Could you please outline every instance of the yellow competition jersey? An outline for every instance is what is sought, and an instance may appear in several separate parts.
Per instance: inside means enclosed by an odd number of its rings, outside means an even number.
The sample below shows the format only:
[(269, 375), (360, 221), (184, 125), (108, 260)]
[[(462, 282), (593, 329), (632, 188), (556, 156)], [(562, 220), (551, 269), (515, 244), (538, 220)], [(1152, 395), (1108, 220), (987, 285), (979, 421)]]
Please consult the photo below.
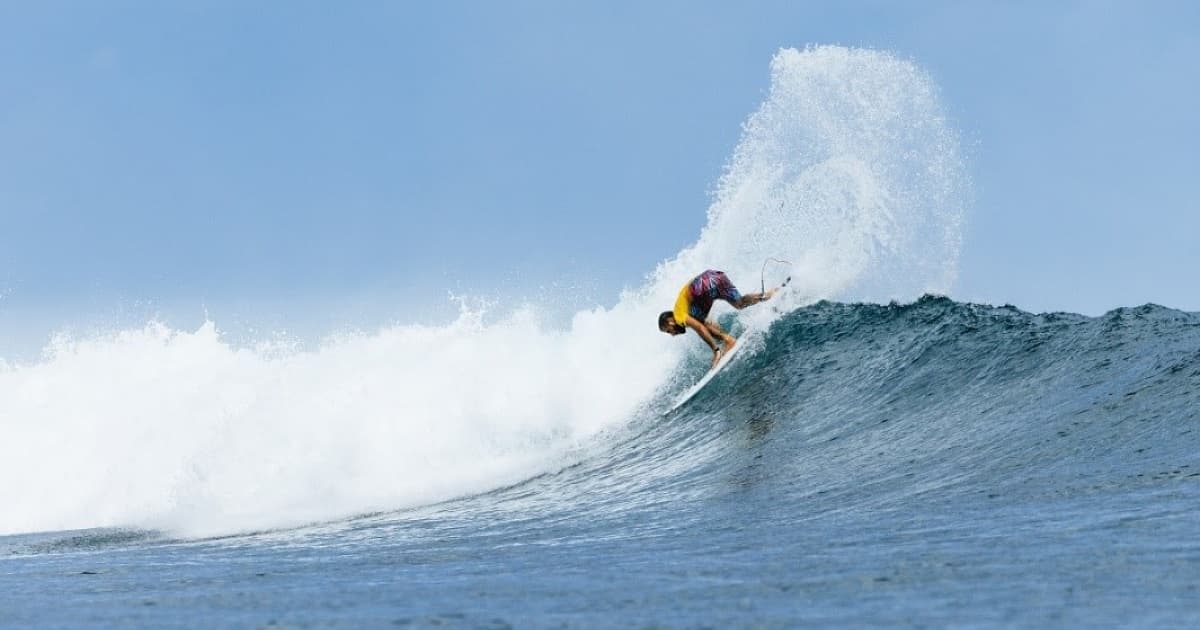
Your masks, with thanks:
[(691, 280), (682, 287), (674, 307), (673, 312), (674, 319), (681, 325), (686, 326), (686, 321), (689, 314), (690, 301), (691, 297), (690, 292)]

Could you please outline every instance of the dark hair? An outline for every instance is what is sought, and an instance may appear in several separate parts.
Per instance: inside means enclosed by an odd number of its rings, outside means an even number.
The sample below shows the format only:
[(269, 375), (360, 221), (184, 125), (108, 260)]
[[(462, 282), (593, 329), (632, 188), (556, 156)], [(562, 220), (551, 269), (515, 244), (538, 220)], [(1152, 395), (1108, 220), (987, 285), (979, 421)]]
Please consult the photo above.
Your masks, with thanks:
[(663, 329), (665, 324), (669, 322), (671, 323), (675, 323), (674, 315), (672, 311), (664, 311), (659, 315), (658, 320), (658, 326), (661, 331)]

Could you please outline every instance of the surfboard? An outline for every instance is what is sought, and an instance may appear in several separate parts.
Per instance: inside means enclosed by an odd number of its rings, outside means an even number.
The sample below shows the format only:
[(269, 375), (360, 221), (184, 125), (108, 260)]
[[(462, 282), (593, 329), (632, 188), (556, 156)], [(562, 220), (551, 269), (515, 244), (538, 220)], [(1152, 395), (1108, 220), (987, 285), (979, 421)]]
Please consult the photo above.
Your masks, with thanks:
[(716, 366), (711, 369), (695, 384), (678, 397), (669, 409), (663, 412), (663, 415), (667, 415), (680, 407), (693, 397), (720, 372), (733, 361), (743, 347), (749, 345), (749, 339), (745, 339), (744, 337), (736, 343), (732, 349), (723, 355)]

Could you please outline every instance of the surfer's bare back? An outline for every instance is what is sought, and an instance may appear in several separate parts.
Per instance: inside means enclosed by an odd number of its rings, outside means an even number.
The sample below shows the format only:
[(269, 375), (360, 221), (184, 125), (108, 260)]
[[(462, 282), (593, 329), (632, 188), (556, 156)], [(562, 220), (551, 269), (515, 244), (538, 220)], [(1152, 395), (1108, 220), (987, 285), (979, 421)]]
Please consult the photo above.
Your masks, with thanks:
[[(661, 313), (658, 319), (659, 330), (672, 335), (684, 334), (689, 327), (696, 331), (714, 353), (710, 369), (716, 367), (723, 354), (733, 348), (737, 340), (722, 330), (716, 322), (706, 319), (716, 298), (724, 300), (738, 310), (772, 298), (778, 289), (773, 289), (760, 293), (742, 295), (723, 272), (714, 270), (705, 270), (682, 287), (673, 310)], [(718, 338), (724, 343), (724, 349), (717, 342)]]

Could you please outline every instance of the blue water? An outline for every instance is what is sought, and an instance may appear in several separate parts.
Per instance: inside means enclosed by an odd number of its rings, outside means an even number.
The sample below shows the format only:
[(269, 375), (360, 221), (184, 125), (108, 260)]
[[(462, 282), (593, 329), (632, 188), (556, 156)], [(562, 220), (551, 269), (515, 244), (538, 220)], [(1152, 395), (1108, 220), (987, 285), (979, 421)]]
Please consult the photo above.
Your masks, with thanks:
[[(113, 528), (0, 536), (0, 626), (23, 627), (669, 627), (926, 626), (1197, 627), (1200, 614), (1200, 315), (1151, 305), (1116, 310), (1099, 317), (1026, 312), (928, 297), (907, 305), (816, 303), (775, 320), (765, 335), (766, 347), (730, 366), (687, 405), (665, 418), (660, 414), (683, 385), (661, 393), (621, 427), (602, 433), (552, 472), (473, 496), (302, 527), (189, 540), (165, 531)], [(696, 355), (686, 369), (691, 377), (702, 373), (704, 358)]]

